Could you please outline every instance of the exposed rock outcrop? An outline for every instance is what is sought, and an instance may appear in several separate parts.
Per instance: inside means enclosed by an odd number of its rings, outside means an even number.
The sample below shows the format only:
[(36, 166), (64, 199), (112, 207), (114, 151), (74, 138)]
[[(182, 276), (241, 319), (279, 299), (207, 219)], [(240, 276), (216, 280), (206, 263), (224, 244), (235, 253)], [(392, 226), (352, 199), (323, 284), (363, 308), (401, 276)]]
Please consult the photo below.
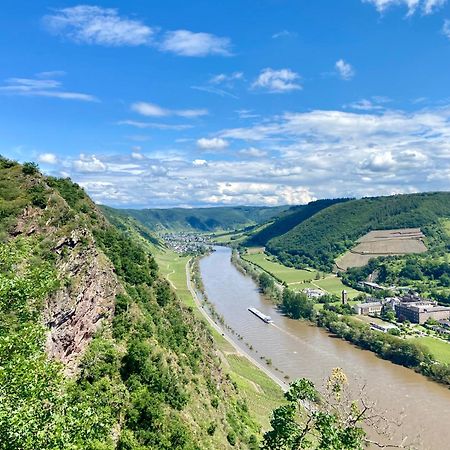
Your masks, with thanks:
[(50, 356), (62, 362), (65, 366), (67, 375), (75, 371), (79, 358), (104, 319), (111, 320), (114, 312), (114, 300), (119, 284), (111, 264), (103, 254), (98, 251), (91, 233), (85, 229), (76, 229), (70, 235), (59, 240), (53, 250), (58, 256), (57, 266), (61, 285), (57, 292), (48, 299), (45, 309), (44, 318), (46, 325), (49, 329), (47, 343), (47, 351)]

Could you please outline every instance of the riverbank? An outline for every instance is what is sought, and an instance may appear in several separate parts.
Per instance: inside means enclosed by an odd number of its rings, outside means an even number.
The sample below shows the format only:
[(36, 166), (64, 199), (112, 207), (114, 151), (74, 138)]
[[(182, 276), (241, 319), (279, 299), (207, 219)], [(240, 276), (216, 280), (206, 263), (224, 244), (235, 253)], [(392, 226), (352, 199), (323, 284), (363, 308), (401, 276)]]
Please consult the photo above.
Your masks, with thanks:
[(159, 250), (154, 253), (161, 272), (171, 284), (176, 293), (186, 306), (191, 307), (200, 320), (204, 320), (208, 327), (214, 340), (224, 370), (230, 377), (246, 400), (251, 414), (264, 431), (269, 429), (269, 421), (271, 413), (274, 409), (284, 402), (283, 392), (287, 386), (283, 381), (275, 377), (263, 366), (258, 361), (250, 359), (230, 338), (226, 337), (221, 329), (206, 318), (204, 308), (198, 306), (194, 296), (188, 286), (188, 280), (191, 280), (188, 264), (192, 259), (169, 250), (163, 251)]
[[(313, 323), (320, 327), (324, 328), (329, 332), (365, 350), (369, 350), (380, 357), (413, 370), (439, 383), (450, 386), (450, 365), (436, 360), (427, 346), (419, 342), (372, 330), (369, 324), (357, 322), (352, 315), (338, 314), (337, 312), (324, 309), (316, 312), (315, 317), (311, 318)], [(277, 304), (280, 304), (280, 289), (292, 289), (279, 283), (279, 278), (260, 266), (240, 257), (239, 253), (235, 250), (232, 257), (232, 263), (240, 270), (251, 277), (260, 287), (263, 292)], [(264, 273), (272, 277), (271, 287), (275, 285), (275, 289), (261, 285), (260, 273)]]

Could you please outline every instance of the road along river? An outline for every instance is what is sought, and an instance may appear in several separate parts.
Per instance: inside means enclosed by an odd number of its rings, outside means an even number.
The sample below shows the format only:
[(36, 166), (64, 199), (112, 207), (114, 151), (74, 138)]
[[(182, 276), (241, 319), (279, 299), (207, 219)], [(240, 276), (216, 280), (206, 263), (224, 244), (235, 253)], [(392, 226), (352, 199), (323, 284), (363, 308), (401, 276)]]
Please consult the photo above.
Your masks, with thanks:
[[(231, 249), (224, 247), (215, 247), (215, 251), (200, 260), (200, 271), (208, 299), (235, 334), (223, 330), (240, 348), (254, 359), (264, 362), (268, 357), (272, 364), (266, 368), (283, 383), (285, 374), (292, 380), (301, 377), (309, 378), (318, 386), (322, 386), (334, 367), (339, 367), (344, 370), (355, 393), (364, 387), (364, 396), (376, 406), (377, 411), (387, 419), (400, 420), (402, 426), (392, 426), (393, 442), (398, 443), (407, 437), (406, 443), (414, 443), (414, 448), (437, 450), (450, 449), (450, 390), (408, 369), (381, 359), (370, 352), (362, 350), (340, 339), (331, 336), (320, 328), (307, 322), (292, 320), (281, 315), (270, 301), (261, 296), (253, 280), (239, 272), (231, 263)], [(275, 323), (268, 325), (246, 309), (252, 306), (271, 317)]]

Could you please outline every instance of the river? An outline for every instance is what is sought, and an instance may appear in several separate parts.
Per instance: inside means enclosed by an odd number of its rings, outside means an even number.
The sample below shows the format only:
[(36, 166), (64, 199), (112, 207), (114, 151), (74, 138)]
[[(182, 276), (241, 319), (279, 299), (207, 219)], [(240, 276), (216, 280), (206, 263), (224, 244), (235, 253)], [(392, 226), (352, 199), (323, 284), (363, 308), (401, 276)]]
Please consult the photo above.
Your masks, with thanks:
[[(257, 286), (252, 279), (240, 273), (231, 262), (231, 249), (224, 247), (215, 247), (215, 251), (200, 260), (200, 271), (208, 298), (219, 314), (223, 316), (226, 324), (234, 330), (235, 334), (225, 331), (242, 349), (256, 359), (263, 361), (269, 358), (272, 362), (268, 369), (282, 381), (286, 375), (292, 379), (303, 377), (308, 378), (321, 387), (334, 367), (341, 367), (346, 374), (354, 392), (358, 394), (362, 388), (364, 395), (382, 416), (390, 420), (401, 420), (401, 426), (392, 426), (393, 441), (399, 444), (405, 436), (407, 443), (413, 443), (415, 448), (435, 450), (450, 449), (450, 390), (409, 369), (394, 364), (379, 358), (371, 352), (359, 349), (349, 343), (329, 335), (326, 331), (307, 322), (289, 319), (278, 313), (273, 304), (259, 293)], [(269, 326), (246, 310), (252, 305), (275, 320)]]

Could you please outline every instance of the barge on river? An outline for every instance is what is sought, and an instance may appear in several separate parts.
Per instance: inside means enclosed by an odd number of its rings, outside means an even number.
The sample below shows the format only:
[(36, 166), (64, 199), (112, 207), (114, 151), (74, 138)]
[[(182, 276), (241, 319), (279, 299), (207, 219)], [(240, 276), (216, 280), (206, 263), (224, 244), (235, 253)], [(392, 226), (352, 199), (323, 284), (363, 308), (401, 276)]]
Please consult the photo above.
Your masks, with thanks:
[(255, 315), (263, 321), (268, 324), (273, 323), (273, 321), (271, 317), (264, 314), (257, 309), (253, 307), (249, 307), (248, 310), (249, 311)]

